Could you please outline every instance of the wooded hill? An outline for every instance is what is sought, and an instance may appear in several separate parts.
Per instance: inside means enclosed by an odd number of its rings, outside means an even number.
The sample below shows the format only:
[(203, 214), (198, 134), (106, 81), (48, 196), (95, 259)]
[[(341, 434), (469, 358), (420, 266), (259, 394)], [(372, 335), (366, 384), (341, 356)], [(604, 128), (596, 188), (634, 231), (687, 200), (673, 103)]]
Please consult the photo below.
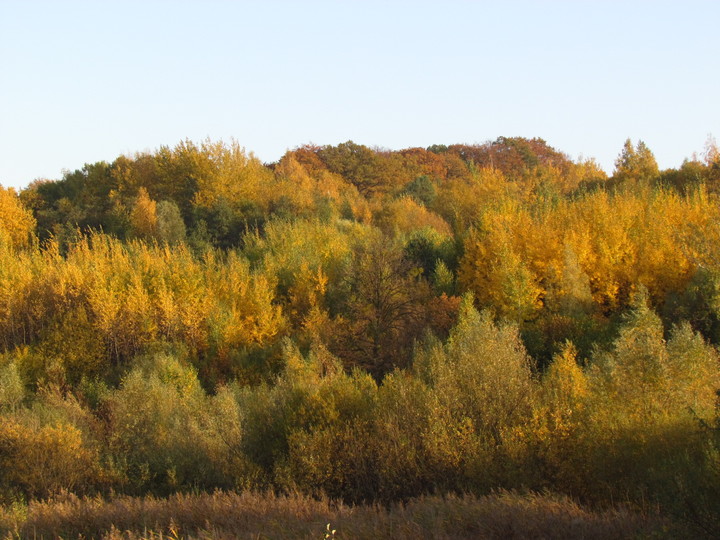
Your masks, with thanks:
[(540, 139), (500, 138), (482, 145), (457, 145), (387, 151), (350, 143), (291, 150), (276, 163), (264, 164), (235, 144), (183, 142), (173, 148), (86, 165), (56, 181), (37, 181), (19, 193), (0, 187), (0, 492), (5, 497), (44, 497), (64, 488), (79, 493), (169, 493), (177, 490), (250, 487), (321, 493), (351, 501), (394, 501), (421, 494), (466, 491), (481, 494), (496, 488), (548, 489), (597, 505), (619, 500), (660, 507), (717, 532), (720, 501), (720, 422), (716, 405), (720, 368), (716, 346), (720, 339), (720, 155), (715, 145), (677, 169), (660, 171), (646, 144), (625, 142), (610, 178), (591, 160), (575, 162)]

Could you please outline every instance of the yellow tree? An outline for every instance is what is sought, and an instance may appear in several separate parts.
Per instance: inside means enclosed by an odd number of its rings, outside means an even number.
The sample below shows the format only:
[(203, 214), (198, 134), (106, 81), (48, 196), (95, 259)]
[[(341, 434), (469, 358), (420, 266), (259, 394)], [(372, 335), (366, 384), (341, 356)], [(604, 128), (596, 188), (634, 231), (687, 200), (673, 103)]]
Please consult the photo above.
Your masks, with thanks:
[(4, 238), (14, 247), (19, 247), (26, 246), (30, 243), (36, 223), (30, 211), (23, 206), (14, 189), (10, 188), (3, 188), (0, 184), (0, 241)]
[(643, 141), (638, 141), (637, 145), (633, 147), (631, 140), (627, 138), (622, 151), (615, 163), (616, 168), (614, 175), (615, 179), (629, 180), (643, 180), (652, 179), (658, 176), (659, 172), (657, 163), (653, 154)]
[(142, 186), (138, 192), (137, 198), (131, 212), (130, 220), (133, 233), (138, 237), (147, 239), (154, 238), (157, 233), (158, 226), (157, 205), (155, 201), (151, 199), (146, 189)]
[(404, 196), (383, 206), (381, 211), (376, 215), (376, 224), (388, 235), (400, 235), (428, 227), (445, 236), (451, 236), (452, 232), (446, 221), (441, 217), (417, 202), (412, 197)]
[(271, 191), (274, 179), (272, 172), (263, 165), (261, 161), (251, 154), (246, 154), (245, 150), (233, 141), (229, 146), (220, 142), (214, 143), (207, 141), (202, 146), (199, 155), (203, 158), (199, 178), (197, 178), (197, 191), (194, 196), (194, 205), (209, 208), (223, 200), (231, 205), (239, 204), (245, 201), (252, 201), (262, 208), (267, 208), (268, 201), (272, 196)]
[(533, 261), (528, 260), (527, 253), (520, 231), (532, 225), (524, 213), (510, 206), (498, 212), (488, 212), (483, 218), (483, 231), (472, 231), (465, 240), (464, 256), (461, 260), (458, 275), (459, 282), (462, 288), (473, 293), (481, 305), (490, 306), (501, 316), (517, 322), (532, 320), (542, 306), (545, 291), (541, 286), (538, 276), (533, 270)]

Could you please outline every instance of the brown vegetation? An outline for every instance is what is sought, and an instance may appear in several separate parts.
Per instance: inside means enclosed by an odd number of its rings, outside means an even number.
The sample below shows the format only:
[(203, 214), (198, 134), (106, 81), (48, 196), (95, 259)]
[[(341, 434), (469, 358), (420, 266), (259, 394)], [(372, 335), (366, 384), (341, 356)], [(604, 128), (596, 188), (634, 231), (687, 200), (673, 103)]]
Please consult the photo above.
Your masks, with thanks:
[(470, 539), (581, 538), (592, 539), (654, 537), (674, 537), (691, 533), (655, 516), (638, 514), (622, 509), (590, 513), (564, 497), (517, 494), (506, 492), (479, 497), (470, 496), (424, 497), (388, 507), (374, 506), (350, 506), (325, 499), (319, 500), (300, 495), (283, 496), (248, 492), (238, 493), (218, 492), (213, 494), (191, 495), (176, 494), (166, 499), (121, 497), (108, 500), (100, 498), (78, 498), (68, 494), (46, 502), (33, 502), (25, 509), (5, 508), (0, 515), (0, 528), (6, 536), (26, 538), (63, 538), (98, 537), (109, 539), (169, 538), (247, 539), (266, 538), (311, 539), (329, 538), (366, 539)]

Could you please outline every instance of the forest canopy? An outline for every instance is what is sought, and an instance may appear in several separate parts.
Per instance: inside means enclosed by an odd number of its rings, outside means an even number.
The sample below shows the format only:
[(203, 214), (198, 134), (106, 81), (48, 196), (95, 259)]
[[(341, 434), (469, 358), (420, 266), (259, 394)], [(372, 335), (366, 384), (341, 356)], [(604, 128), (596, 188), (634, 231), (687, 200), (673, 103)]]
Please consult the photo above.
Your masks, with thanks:
[(332, 146), (303, 146), (266, 165), (234, 142), (190, 142), (84, 166), (56, 180), (38, 180), (19, 192), (0, 187), (0, 498), (45, 497), (63, 489), (81, 493), (166, 493), (194, 488), (270, 487), (359, 501), (395, 501), (425, 493), (486, 492), (499, 488), (549, 489), (597, 505), (624, 498), (639, 504), (656, 504), (711, 531), (719, 530), (720, 440), (717, 401), (720, 384), (720, 153), (711, 141), (702, 157), (686, 160), (678, 169), (660, 170), (650, 149), (641, 141), (624, 143), (610, 177), (593, 160), (573, 160), (538, 138), (502, 137), (480, 145), (445, 145), (390, 151), (347, 142)]

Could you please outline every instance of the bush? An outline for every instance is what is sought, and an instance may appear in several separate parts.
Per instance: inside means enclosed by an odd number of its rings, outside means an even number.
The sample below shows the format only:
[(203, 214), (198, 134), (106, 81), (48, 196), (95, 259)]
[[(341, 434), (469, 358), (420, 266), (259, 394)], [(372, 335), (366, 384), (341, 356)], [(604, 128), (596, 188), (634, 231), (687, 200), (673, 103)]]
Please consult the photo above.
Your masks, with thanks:
[(218, 428), (220, 422), (225, 421), (224, 433), (232, 433), (239, 429), (237, 412), (220, 397), (210, 400), (199, 384), (195, 370), (182, 360), (165, 353), (160, 353), (138, 359), (137, 364), (124, 379), (119, 389), (108, 395), (104, 404), (109, 418), (108, 431), (110, 456), (125, 487), (133, 491), (140, 490), (163, 492), (192, 487), (231, 486), (225, 461), (222, 434)]

